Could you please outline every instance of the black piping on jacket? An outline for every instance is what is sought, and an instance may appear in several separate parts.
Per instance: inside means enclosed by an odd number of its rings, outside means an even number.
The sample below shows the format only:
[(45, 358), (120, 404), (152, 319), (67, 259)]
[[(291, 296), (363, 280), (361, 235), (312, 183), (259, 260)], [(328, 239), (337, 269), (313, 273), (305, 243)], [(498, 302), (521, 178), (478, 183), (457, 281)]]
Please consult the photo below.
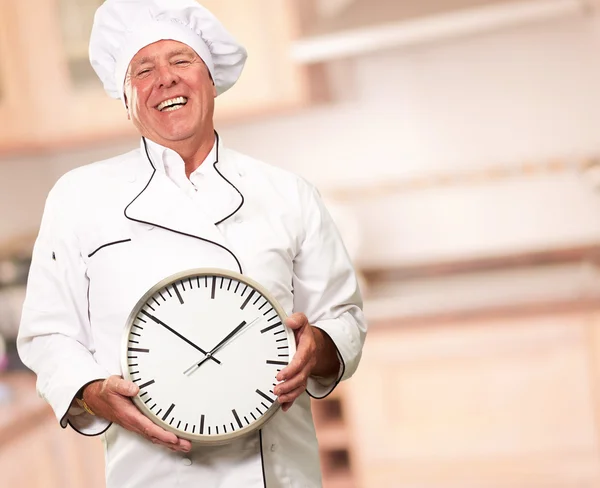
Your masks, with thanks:
[[(144, 146), (146, 157), (151, 166), (153, 171), (147, 183), (141, 191), (124, 209), (124, 215), (128, 220), (153, 226), (182, 235), (198, 239), (205, 242), (213, 244), (229, 253), (235, 260), (239, 270), (240, 274), (243, 274), (243, 269), (240, 261), (234, 253), (226, 247), (214, 241), (191, 234), (184, 233), (170, 228), (135, 219), (127, 215), (127, 210), (142, 194), (148, 187), (156, 173), (156, 169), (149, 154), (146, 139), (143, 137)], [(241, 200), (239, 205), (232, 213), (215, 223), (214, 225), (220, 224), (235, 215), (242, 207), (245, 201), (244, 197), (237, 187), (220, 172), (217, 166), (219, 162), (219, 135), (215, 130), (216, 142), (216, 156), (213, 165), (215, 170), (228, 184), (232, 186), (239, 195)], [(267, 488), (265, 468), (265, 460), (263, 452), (262, 428), (258, 431), (261, 461), (261, 468), (263, 483), (263, 487)], [(107, 246), (130, 241), (129, 239), (106, 244), (95, 250), (90, 256), (94, 254), (99, 250)], [(69, 421), (66, 421), (72, 428), (81, 434), (86, 435), (81, 432)], [(110, 423), (102, 432), (92, 435), (100, 435), (108, 430), (112, 423)], [(66, 412), (63, 419), (67, 414)]]
[[(150, 225), (182, 235), (194, 238), (213, 244), (229, 253), (235, 260), (240, 273), (243, 274), (243, 269), (241, 263), (235, 254), (228, 248), (218, 243), (208, 239), (191, 234), (184, 233), (170, 228), (139, 220), (132, 218), (127, 215), (127, 210), (148, 187), (155, 175), (157, 170), (152, 161), (149, 154), (146, 139), (142, 138), (147, 159), (152, 167), (153, 171), (147, 183), (142, 190), (124, 209), (124, 214), (127, 219), (132, 221), (145, 224)], [(219, 161), (219, 135), (215, 131), (216, 139), (216, 157), (213, 165), (218, 174), (229, 184), (234, 188), (241, 198), (241, 204), (229, 215), (214, 224), (217, 225), (223, 222), (231, 217), (240, 210), (244, 203), (244, 198), (241, 192), (226, 178), (222, 174), (217, 168), (217, 165)]]

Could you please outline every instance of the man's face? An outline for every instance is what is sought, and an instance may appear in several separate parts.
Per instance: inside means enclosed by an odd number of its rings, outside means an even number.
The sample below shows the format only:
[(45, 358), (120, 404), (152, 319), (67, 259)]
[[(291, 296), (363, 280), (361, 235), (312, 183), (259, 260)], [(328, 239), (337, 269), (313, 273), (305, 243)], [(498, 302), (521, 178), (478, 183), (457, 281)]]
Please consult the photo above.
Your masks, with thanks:
[(170, 40), (162, 40), (144, 47), (136, 54), (129, 65), (125, 82), (125, 94), (130, 118), (142, 135), (166, 147), (170, 147), (169, 143), (182, 142), (203, 134), (202, 128), (212, 131), (212, 121), (216, 91), (207, 67), (194, 50), (185, 44)]

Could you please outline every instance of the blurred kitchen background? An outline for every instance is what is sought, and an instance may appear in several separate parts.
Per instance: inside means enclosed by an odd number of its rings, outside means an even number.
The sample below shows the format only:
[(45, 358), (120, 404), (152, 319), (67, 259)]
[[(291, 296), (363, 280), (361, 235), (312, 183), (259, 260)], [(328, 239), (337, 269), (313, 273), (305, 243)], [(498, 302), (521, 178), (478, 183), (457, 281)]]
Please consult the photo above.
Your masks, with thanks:
[[(599, 488), (600, 476), (600, 0), (202, 0), (249, 49), (248, 65), (239, 84), (217, 100), (217, 127), (226, 145), (302, 175), (318, 186), (340, 228), (361, 277), (370, 332), (358, 373), (326, 399), (314, 403), (326, 488)], [(88, 63), (87, 45), (93, 14), (101, 0), (0, 0), (0, 369), (0, 486), (8, 488), (103, 488), (103, 454), (100, 440), (61, 430), (45, 403), (35, 395), (34, 381), (19, 362), (14, 346), (30, 257), (47, 192), (59, 177), (72, 168), (134, 148), (139, 144), (120, 102), (107, 98)]]

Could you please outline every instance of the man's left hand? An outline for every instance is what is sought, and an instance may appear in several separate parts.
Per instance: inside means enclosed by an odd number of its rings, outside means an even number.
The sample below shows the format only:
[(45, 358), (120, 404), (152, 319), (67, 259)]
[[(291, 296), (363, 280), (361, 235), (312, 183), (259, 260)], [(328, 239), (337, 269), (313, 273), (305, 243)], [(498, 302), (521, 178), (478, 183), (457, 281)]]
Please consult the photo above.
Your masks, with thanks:
[(284, 412), (288, 410), (296, 399), (306, 390), (308, 378), (317, 371), (319, 375), (336, 374), (339, 368), (339, 362), (335, 346), (327, 334), (317, 328), (310, 325), (306, 316), (302, 313), (296, 313), (285, 319), (285, 325), (294, 331), (296, 342), (296, 353), (288, 366), (278, 373), (277, 380), (282, 382), (275, 387), (274, 392)]

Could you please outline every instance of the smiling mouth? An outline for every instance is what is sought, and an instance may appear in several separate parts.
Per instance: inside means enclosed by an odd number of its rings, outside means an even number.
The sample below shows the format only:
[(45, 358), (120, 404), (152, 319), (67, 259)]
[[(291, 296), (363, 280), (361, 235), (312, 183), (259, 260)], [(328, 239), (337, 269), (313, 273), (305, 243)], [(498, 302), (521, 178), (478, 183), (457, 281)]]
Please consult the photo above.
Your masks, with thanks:
[(158, 111), (165, 112), (177, 110), (181, 108), (187, 104), (188, 99), (182, 96), (166, 100), (162, 102), (156, 107)]

